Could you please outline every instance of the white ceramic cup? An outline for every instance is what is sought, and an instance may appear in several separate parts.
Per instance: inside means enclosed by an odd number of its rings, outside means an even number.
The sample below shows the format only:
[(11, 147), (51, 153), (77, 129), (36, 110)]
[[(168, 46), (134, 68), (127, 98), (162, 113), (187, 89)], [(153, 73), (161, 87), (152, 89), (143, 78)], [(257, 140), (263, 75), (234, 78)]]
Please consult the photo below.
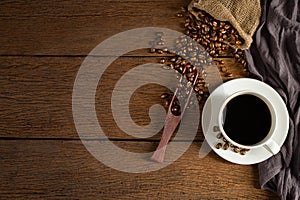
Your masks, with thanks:
[[(251, 149), (260, 148), (262, 147), (266, 149), (270, 152), (275, 155), (276, 154), (280, 151), (280, 147), (273, 139), (278, 122), (278, 116), (276, 116), (275, 112), (274, 107), (270, 101), (267, 98), (260, 94), (254, 91), (248, 90), (244, 90), (235, 93), (225, 99), (220, 109), (218, 117), (218, 122), (219, 128), (222, 133), (224, 138), (229, 142), (234, 145), (241, 148), (247, 149)], [(264, 139), (257, 143), (252, 145), (243, 145), (236, 142), (229, 137), (224, 130), (223, 125), (225, 109), (230, 100), (240, 95), (244, 95), (246, 94), (255, 96), (259, 98), (268, 106), (271, 116), (271, 126), (269, 132)], [(251, 124), (251, 122), (248, 123)]]

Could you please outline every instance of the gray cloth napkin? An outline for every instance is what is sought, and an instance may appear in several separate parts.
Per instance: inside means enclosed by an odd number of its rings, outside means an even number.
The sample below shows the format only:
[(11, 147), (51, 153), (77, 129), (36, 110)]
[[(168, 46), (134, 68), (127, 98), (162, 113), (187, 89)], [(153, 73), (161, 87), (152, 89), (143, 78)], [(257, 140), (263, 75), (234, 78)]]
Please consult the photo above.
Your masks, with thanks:
[(281, 199), (300, 199), (300, 107), (300, 0), (262, 0), (262, 14), (260, 24), (254, 36), (254, 41), (250, 49), (246, 51), (246, 58), (248, 62), (250, 72), (258, 79), (270, 85), (281, 95), (287, 106), (289, 113), (289, 130), (287, 138), (279, 153), (258, 165), (261, 187), (275, 192), (279, 195)]

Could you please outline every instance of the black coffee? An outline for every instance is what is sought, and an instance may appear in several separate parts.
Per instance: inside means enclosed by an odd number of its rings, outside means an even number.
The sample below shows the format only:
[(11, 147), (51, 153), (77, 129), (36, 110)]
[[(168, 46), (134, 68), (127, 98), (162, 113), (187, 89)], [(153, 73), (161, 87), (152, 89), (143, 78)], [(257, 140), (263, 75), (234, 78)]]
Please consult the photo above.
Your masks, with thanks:
[(267, 105), (259, 98), (255, 96), (248, 94), (240, 95), (230, 100), (226, 106), (226, 115), (225, 120), (223, 126), (225, 133), (234, 141), (240, 144), (245, 145), (252, 145), (257, 143), (263, 140), (267, 135), (271, 127), (271, 116), (270, 111)]

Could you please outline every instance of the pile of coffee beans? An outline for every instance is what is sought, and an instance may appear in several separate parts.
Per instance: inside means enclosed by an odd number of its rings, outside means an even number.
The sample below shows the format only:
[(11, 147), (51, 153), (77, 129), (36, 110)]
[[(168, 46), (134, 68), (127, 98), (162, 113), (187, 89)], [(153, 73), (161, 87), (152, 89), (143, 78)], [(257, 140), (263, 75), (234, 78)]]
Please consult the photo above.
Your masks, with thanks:
[[(188, 87), (193, 87), (197, 96), (197, 100), (190, 100), (189, 106), (199, 102), (209, 95), (208, 91), (209, 84), (205, 80), (207, 73), (204, 68), (217, 63), (223, 66), (219, 69), (224, 73), (224, 76), (228, 78), (234, 77), (232, 73), (228, 72), (223, 60), (215, 61), (211, 57), (216, 58), (231, 54), (235, 58), (237, 62), (241, 63), (244, 71), (247, 71), (247, 65), (245, 60), (245, 56), (242, 50), (231, 47), (234, 46), (238, 46), (244, 43), (244, 40), (241, 38), (236, 30), (229, 22), (216, 20), (205, 11), (197, 10), (199, 20), (195, 16), (188, 12), (186, 8), (182, 8), (181, 12), (176, 14), (176, 16), (183, 19), (184, 21), (185, 34), (190, 37), (182, 36), (175, 41), (175, 49), (172, 49), (172, 52), (179, 56), (161, 58), (159, 61), (162, 65), (163, 69), (169, 70), (174, 69), (178, 74), (178, 87), (179, 91), (172, 105), (172, 113), (176, 115), (180, 115), (180, 104), (181, 100), (187, 97)], [(151, 41), (152, 47), (149, 52), (156, 54), (170, 54), (170, 50), (165, 47), (164, 32), (157, 32), (155, 41)], [(166, 107), (168, 107), (172, 99), (173, 94), (162, 94), (162, 98)], [(194, 45), (195, 41), (204, 48), (200, 48), (198, 45)], [(228, 145), (222, 148), (229, 149)]]
[(185, 33), (196, 41), (203, 46), (210, 55), (214, 57), (218, 57), (226, 52), (232, 53), (239, 63), (240, 62), (246, 69), (246, 63), (244, 54), (241, 49), (234, 48), (231, 46), (238, 46), (244, 44), (244, 40), (240, 36), (237, 31), (229, 22), (217, 20), (210, 15), (204, 11), (194, 8), (197, 13), (199, 13), (198, 16), (199, 19), (196, 19), (194, 15), (187, 13), (186, 14), (185, 24), (184, 24), (186, 31)]
[[(189, 101), (187, 106), (193, 105), (197, 102), (201, 101), (203, 96), (208, 96), (208, 83), (205, 83), (205, 79), (207, 75), (206, 71), (204, 70), (203, 66), (207, 66), (214, 65), (214, 61), (205, 50), (204, 48), (199, 48), (198, 44), (190, 38), (186, 36), (182, 36), (176, 40), (174, 47), (171, 51), (177, 55), (182, 55), (164, 58), (160, 58), (159, 62), (162, 64), (162, 68), (168, 70), (175, 70), (177, 74), (178, 84), (176, 96), (177, 99), (173, 102), (174, 106), (174, 111), (178, 110), (179, 102), (184, 102)], [(170, 54), (169, 49), (163, 46), (165, 45), (164, 34), (160, 32), (157, 32), (155, 41), (151, 41), (152, 48), (150, 50), (151, 53), (159, 54), (168, 53)], [(191, 86), (196, 93), (197, 99), (187, 99), (188, 94), (189, 96)], [(165, 98), (167, 94), (162, 94), (163, 99), (168, 100), (163, 104), (168, 106), (172, 99)], [(177, 116), (179, 112), (174, 112)]]
[[(239, 147), (229, 143), (224, 137), (221, 132), (217, 134), (217, 139), (219, 140), (215, 146), (216, 149), (219, 149), (228, 150), (230, 147), (233, 152), (238, 153), (241, 155), (246, 155), (246, 153), (250, 151), (250, 149), (246, 149), (242, 148)], [(215, 132), (219, 131), (219, 127), (217, 126), (215, 126), (214, 129)]]

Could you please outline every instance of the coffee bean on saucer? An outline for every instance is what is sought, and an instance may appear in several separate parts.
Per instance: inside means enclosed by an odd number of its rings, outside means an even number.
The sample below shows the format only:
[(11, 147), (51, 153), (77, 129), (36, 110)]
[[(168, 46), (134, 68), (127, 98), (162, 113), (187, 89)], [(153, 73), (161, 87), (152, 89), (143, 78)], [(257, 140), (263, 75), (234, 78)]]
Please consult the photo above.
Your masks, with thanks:
[(240, 152), (240, 148), (238, 147), (236, 147), (232, 150), (236, 153), (239, 153)]
[(227, 150), (229, 147), (229, 143), (225, 143), (223, 146), (223, 150)]
[(218, 133), (217, 136), (218, 139), (224, 138), (223, 137), (222, 133)]
[(220, 130), (218, 126), (214, 126), (213, 129), (214, 133), (215, 132), (221, 131)]
[(228, 141), (224, 138), (223, 137), (223, 141), (227, 143)]
[(240, 154), (243, 155), (244, 155), (248, 152), (244, 149), (242, 149), (241, 151), (240, 149)]
[(215, 147), (217, 148), (215, 149), (219, 149), (223, 146), (222, 145), (221, 143), (217, 143)]

